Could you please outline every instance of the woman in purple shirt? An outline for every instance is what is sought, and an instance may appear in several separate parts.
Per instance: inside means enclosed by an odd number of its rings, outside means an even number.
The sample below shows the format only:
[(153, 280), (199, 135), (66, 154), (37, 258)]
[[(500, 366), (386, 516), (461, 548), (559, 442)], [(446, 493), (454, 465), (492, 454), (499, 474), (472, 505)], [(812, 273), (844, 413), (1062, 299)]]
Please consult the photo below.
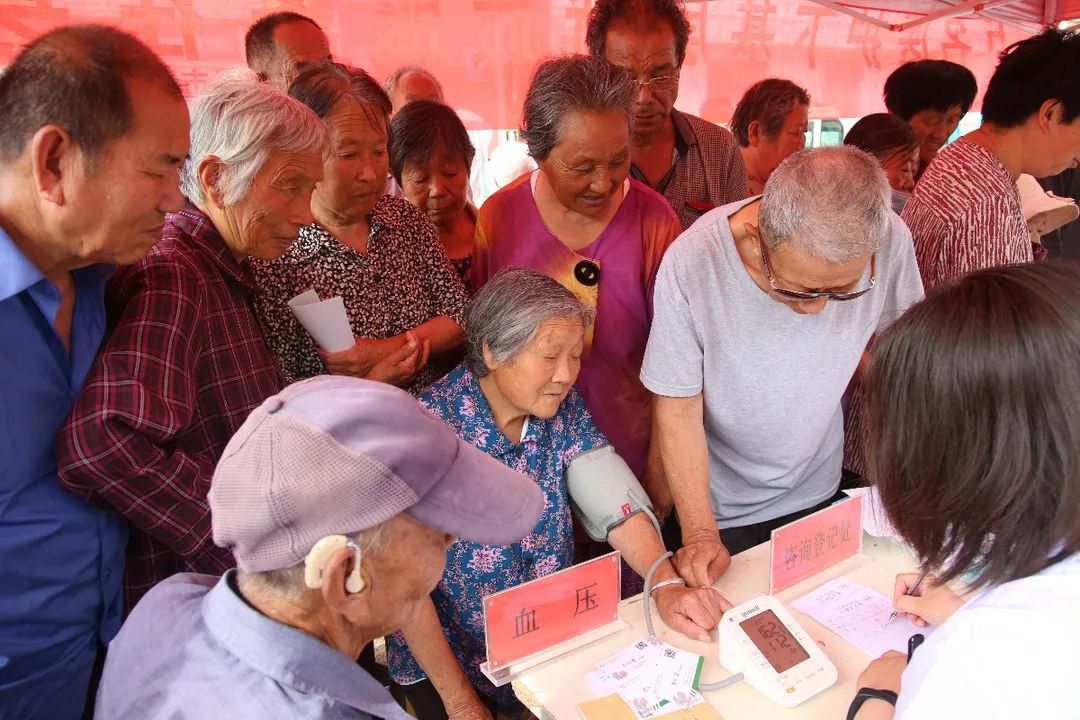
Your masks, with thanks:
[(653, 282), (664, 253), (680, 231), (679, 221), (663, 197), (630, 177), (629, 119), (636, 86), (626, 73), (600, 58), (572, 55), (543, 62), (534, 76), (523, 110), (523, 136), (539, 169), (515, 181), (490, 197), (479, 212), (471, 280), (478, 288), (503, 267), (527, 266), (556, 279), (596, 312), (595, 327), (587, 334), (578, 387), (598, 426), (643, 483), (662, 514), (667, 505), (666, 498), (656, 496), (650, 471), (651, 399), (638, 377), (651, 322)]

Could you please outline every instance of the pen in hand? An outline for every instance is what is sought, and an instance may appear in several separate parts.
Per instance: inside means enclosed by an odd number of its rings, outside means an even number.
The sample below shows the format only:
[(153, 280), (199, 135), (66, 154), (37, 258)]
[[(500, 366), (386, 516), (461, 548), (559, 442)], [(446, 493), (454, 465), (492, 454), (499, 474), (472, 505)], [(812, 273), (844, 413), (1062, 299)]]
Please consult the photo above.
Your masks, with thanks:
[[(925, 570), (917, 579), (915, 583), (909, 588), (905, 594), (906, 595), (910, 596), (915, 594), (927, 576), (928, 574)], [(887, 626), (898, 616), (899, 612), (898, 610), (894, 610), (890, 615), (885, 625)]]

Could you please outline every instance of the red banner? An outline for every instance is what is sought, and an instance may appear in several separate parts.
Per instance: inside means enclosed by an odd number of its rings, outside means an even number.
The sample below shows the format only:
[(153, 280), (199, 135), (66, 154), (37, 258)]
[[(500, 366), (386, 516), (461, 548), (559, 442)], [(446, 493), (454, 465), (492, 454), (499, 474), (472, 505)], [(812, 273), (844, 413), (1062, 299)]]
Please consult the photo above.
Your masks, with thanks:
[[(0, 65), (8, 63), (22, 45), (45, 30), (61, 24), (91, 22), (114, 24), (133, 32), (157, 50), (175, 70), (189, 96), (196, 95), (219, 70), (244, 62), (243, 36), (251, 21), (273, 10), (290, 9), (313, 17), (327, 32), (336, 56), (384, 78), (403, 64), (420, 64), (432, 70), (446, 87), (448, 103), (458, 109), (471, 129), (518, 127), (521, 106), (533, 68), (544, 56), (584, 50), (585, 23), (592, 0), (311, 0), (278, 4), (271, 0), (0, 0)], [(786, 77), (809, 89), (819, 116), (854, 117), (882, 110), (881, 92), (885, 76), (901, 62), (924, 57), (946, 58), (970, 66), (983, 88), (996, 62), (996, 52), (1026, 34), (995, 21), (979, 19), (937, 21), (902, 33), (891, 32), (814, 4), (797, 0), (711, 0), (686, 3), (693, 30), (680, 86), (679, 108), (719, 122), (728, 121), (734, 104), (749, 84), (767, 76)], [(902, 13), (873, 13), (894, 23), (911, 18)]]

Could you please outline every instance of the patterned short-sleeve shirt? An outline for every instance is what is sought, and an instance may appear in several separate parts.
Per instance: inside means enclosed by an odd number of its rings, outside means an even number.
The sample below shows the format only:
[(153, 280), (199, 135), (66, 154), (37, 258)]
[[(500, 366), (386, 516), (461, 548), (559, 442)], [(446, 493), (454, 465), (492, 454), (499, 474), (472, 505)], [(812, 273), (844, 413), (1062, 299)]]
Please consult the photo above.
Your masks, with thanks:
[[(312, 288), (324, 299), (341, 295), (354, 336), (373, 338), (392, 337), (441, 315), (463, 325), (467, 296), (463, 283), (448, 259), (434, 227), (422, 212), (401, 198), (385, 196), (378, 201), (371, 215), (371, 227), (366, 254), (347, 246), (316, 223), (302, 229), (299, 238), (281, 258), (267, 262), (253, 262), (258, 288), (255, 305), (269, 344), (280, 363), (287, 380), (292, 382), (327, 372), (314, 343), (288, 307), (288, 300)], [(445, 373), (450, 368), (430, 362), (407, 389), (414, 393)]]
[[(552, 419), (529, 418), (520, 443), (514, 445), (499, 429), (475, 376), (463, 364), (420, 394), (419, 401), (434, 415), (448, 424), (459, 436), (511, 468), (533, 479), (546, 493), (545, 511), (533, 532), (518, 542), (507, 546), (494, 546), (458, 541), (449, 548), (445, 573), (431, 596), (449, 645), (468, 678), (481, 693), (497, 701), (505, 712), (521, 709), (509, 685), (497, 689), (484, 677), (478, 666), (486, 659), (482, 607), (483, 597), (568, 567), (573, 560), (573, 534), (570, 505), (564, 474), (571, 461), (579, 454), (609, 444), (596, 427), (578, 391), (573, 388)], [(400, 632), (386, 639), (391, 674), (398, 683), (412, 684), (426, 677), (409, 651)]]
[(903, 210), (902, 217), (911, 231), (920, 272), (926, 290), (976, 270), (1008, 264), (1031, 262), (1034, 258), (1031, 242), (1015, 181), (1004, 166), (991, 151), (962, 137), (946, 147), (929, 165)]

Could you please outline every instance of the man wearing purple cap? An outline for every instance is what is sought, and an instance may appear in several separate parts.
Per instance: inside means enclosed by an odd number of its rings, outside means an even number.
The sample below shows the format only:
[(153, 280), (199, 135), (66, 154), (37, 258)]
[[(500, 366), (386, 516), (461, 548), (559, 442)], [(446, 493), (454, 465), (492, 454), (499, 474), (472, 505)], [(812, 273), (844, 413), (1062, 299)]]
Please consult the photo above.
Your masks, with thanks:
[(389, 385), (339, 376), (321, 376), (293, 385), (256, 408), (230, 441), (215, 471), (209, 496), (215, 543), (231, 551), (239, 566), (222, 576), (178, 574), (154, 587), (137, 605), (109, 650), (97, 705), (97, 718), (218, 717), (305, 718), (407, 718), (385, 689), (354, 662), (361, 649), (373, 639), (399, 629), (434, 588), (443, 573), (447, 546), (457, 537), (483, 543), (506, 544), (528, 535), (540, 518), (544, 493), (532, 482), (463, 441), (404, 392)]

